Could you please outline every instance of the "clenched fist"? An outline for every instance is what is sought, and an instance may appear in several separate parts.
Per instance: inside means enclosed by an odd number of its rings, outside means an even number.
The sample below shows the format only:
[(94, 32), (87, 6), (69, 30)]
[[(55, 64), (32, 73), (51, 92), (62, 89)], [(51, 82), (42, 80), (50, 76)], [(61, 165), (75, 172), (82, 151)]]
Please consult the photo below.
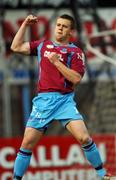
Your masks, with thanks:
[(26, 25), (32, 25), (38, 22), (38, 17), (33, 15), (28, 15), (25, 20), (24, 23), (25, 21)]
[(59, 61), (59, 57), (57, 53), (53, 52), (51, 52), (48, 56), (49, 61), (53, 64), (57, 63)]

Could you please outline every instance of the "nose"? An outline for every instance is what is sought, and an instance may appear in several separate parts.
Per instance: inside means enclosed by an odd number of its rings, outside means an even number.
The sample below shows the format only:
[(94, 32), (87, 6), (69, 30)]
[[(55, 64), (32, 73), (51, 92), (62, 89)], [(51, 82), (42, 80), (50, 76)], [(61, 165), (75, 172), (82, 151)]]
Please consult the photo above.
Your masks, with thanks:
[(62, 30), (63, 28), (63, 26), (61, 26), (60, 25), (59, 30)]

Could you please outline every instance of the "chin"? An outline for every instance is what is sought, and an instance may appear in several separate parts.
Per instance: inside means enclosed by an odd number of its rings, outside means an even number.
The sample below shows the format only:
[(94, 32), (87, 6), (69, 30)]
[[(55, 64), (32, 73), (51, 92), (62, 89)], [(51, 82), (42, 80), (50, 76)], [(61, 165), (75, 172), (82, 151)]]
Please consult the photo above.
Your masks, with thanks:
[(62, 39), (64, 38), (60, 37), (56, 37), (56, 40), (60, 42), (62, 42)]

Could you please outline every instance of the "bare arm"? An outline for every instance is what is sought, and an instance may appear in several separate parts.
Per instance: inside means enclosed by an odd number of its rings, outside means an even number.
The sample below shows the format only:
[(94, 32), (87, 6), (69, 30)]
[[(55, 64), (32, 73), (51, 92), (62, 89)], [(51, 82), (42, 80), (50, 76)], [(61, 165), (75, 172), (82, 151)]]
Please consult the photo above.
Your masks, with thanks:
[(30, 15), (24, 20), (24, 21), (16, 34), (11, 45), (11, 50), (18, 53), (27, 54), (27, 55), (30, 54), (30, 49), (29, 42), (24, 42), (25, 33), (28, 26), (32, 25), (36, 23), (37, 23), (38, 20), (36, 16)]
[(54, 53), (52, 53), (49, 55), (48, 56), (49, 61), (53, 64), (54, 64), (54, 65), (62, 74), (67, 80), (73, 83), (73, 85), (77, 85), (79, 82), (80, 84), (80, 82), (82, 78), (80, 74), (73, 70), (67, 67), (60, 61), (59, 62), (58, 55), (57, 54), (53, 52)]

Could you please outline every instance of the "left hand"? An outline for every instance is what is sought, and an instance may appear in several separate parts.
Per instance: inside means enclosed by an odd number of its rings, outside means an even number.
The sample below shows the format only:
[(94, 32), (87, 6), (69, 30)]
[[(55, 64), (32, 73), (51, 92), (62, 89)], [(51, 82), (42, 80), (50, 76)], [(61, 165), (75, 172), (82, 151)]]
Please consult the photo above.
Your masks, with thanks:
[(51, 52), (48, 56), (49, 61), (53, 64), (57, 63), (58, 61), (59, 63), (59, 57), (57, 53), (53, 52)]

